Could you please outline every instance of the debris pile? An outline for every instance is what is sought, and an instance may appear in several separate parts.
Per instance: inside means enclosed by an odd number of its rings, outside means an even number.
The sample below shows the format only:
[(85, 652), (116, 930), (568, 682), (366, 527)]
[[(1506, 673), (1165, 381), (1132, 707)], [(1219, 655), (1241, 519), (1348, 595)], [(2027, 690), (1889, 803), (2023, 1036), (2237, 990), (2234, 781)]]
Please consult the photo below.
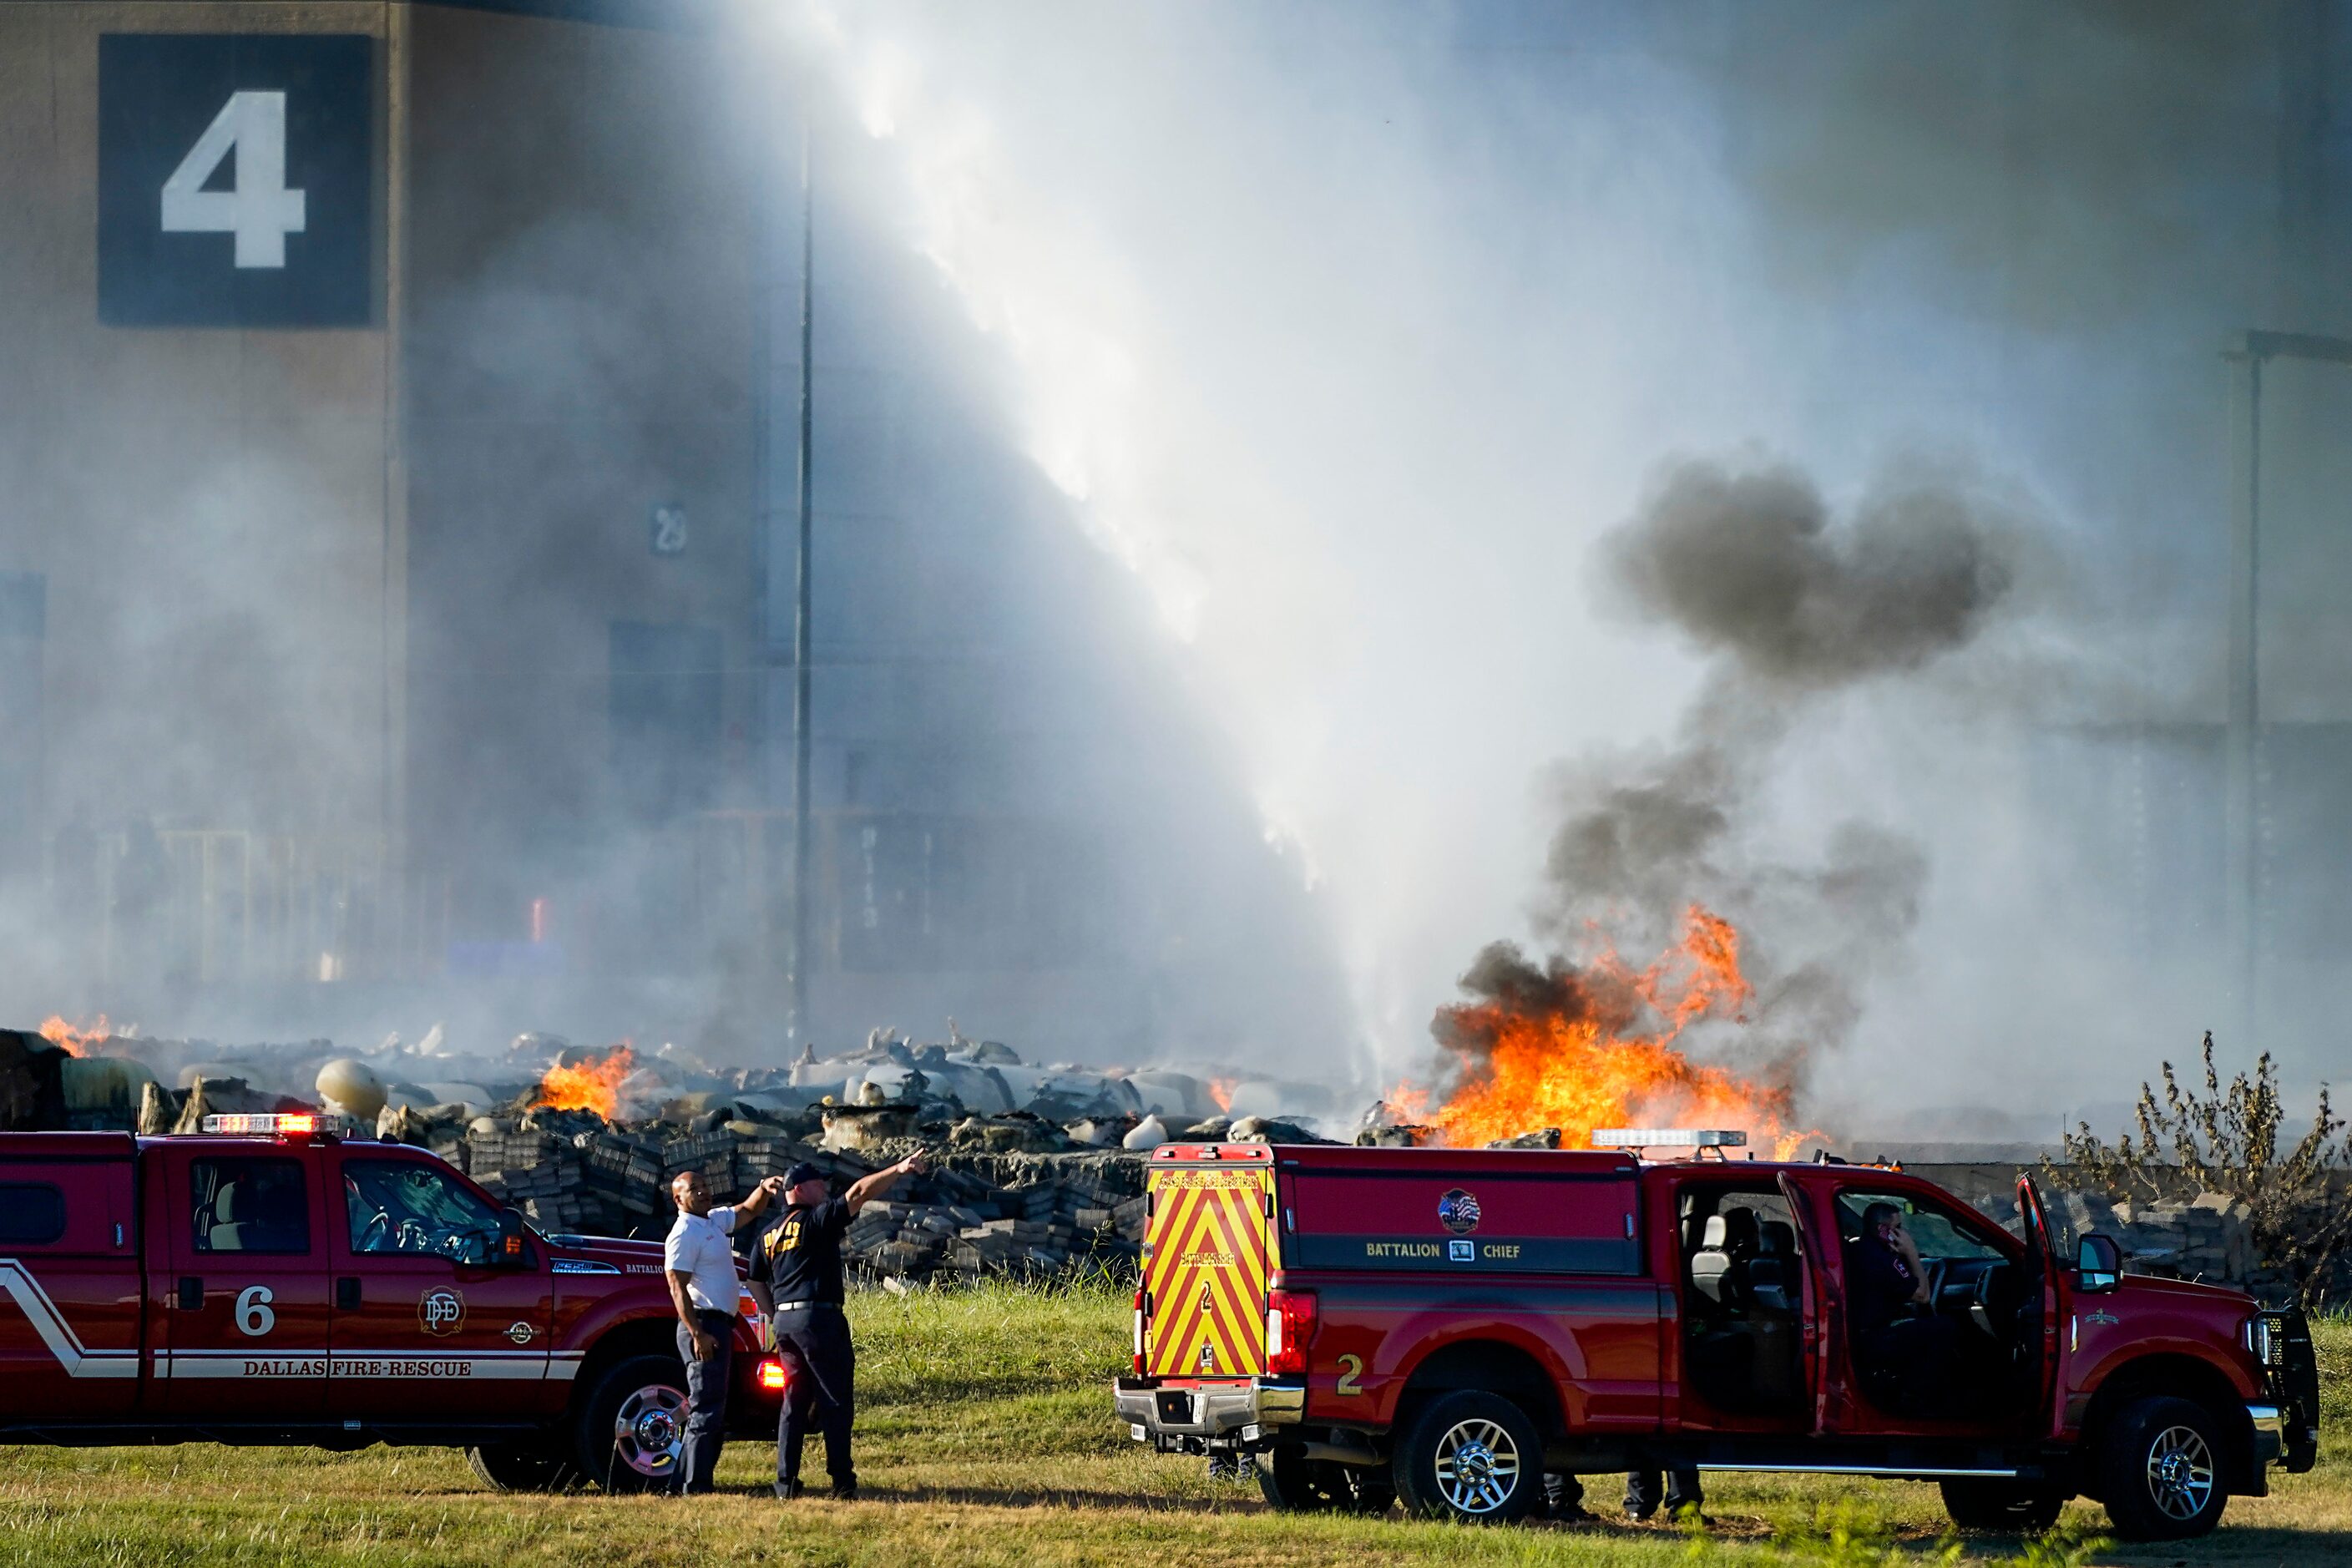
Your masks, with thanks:
[(852, 1272), (885, 1283), (989, 1276), (1044, 1278), (1073, 1271), (1131, 1272), (1143, 1239), (1145, 1161), (1150, 1149), (1171, 1140), (1315, 1142), (1313, 1113), (1328, 1104), (1319, 1089), (1163, 1068), (1129, 1072), (1061, 1065), (1032, 1067), (1002, 1043), (967, 1041), (951, 1027), (947, 1043), (919, 1045), (877, 1029), (856, 1052), (822, 1061), (811, 1051), (788, 1068), (717, 1068), (676, 1049), (582, 1048), (551, 1035), (522, 1035), (501, 1053), (455, 1054), (436, 1028), (413, 1047), (391, 1038), (373, 1052), (340, 1055), (329, 1040), (237, 1047), (107, 1034), (76, 1035), (72, 1051), (27, 1036), (0, 1062), (1, 1127), (127, 1127), (149, 1133), (197, 1131), (205, 1114), (227, 1110), (327, 1109), (383, 1140), (429, 1149), (548, 1231), (657, 1238), (672, 1222), (671, 1180), (698, 1169), (722, 1203), (805, 1161), (826, 1173), (835, 1191), (919, 1149), (933, 1166), (863, 1210), (847, 1237)]
[(2052, 1223), (2069, 1254), (2083, 1236), (2100, 1232), (2116, 1239), (2129, 1271), (2239, 1284), (2253, 1281), (2260, 1267), (2249, 1205), (2221, 1193), (2206, 1192), (2186, 1201), (2137, 1204), (2127, 1199), (2114, 1203), (2099, 1194), (2066, 1191), (2051, 1194)]

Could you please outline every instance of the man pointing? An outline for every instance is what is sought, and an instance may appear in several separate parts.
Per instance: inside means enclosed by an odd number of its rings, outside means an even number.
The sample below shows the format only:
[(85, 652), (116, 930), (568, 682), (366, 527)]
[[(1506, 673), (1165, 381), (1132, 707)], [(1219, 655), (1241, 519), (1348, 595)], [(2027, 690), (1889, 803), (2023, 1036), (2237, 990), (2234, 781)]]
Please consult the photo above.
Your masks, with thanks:
[(799, 1496), (803, 1440), (813, 1423), (824, 1432), (834, 1497), (847, 1500), (857, 1491), (850, 1448), (854, 1411), (854, 1352), (844, 1313), (845, 1290), (841, 1246), (847, 1226), (866, 1202), (883, 1195), (902, 1175), (924, 1173), (929, 1167), (919, 1153), (856, 1182), (838, 1200), (831, 1197), (827, 1180), (814, 1165), (803, 1162), (782, 1177), (787, 1205), (764, 1229), (755, 1247), (749, 1278), (751, 1293), (771, 1316), (788, 1384), (779, 1420), (776, 1494), (783, 1499)]

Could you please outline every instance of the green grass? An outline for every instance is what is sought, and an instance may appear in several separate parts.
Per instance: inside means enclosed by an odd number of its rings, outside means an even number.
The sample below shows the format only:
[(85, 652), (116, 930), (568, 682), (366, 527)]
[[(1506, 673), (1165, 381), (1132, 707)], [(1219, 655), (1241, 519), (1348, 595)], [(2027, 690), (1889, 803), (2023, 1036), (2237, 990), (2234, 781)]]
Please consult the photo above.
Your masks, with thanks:
[[(772, 1450), (756, 1442), (730, 1445), (719, 1496), (698, 1500), (500, 1495), (484, 1489), (454, 1452), (377, 1448), (353, 1455), (213, 1448), (0, 1450), (0, 1563), (161, 1564), (461, 1564), (755, 1563), (845, 1564), (1683, 1564), (1695, 1547), (1669, 1529), (1619, 1521), (1612, 1477), (1587, 1479), (1601, 1525), (1485, 1530), (1407, 1522), (1280, 1516), (1263, 1508), (1255, 1487), (1209, 1481), (1201, 1462), (1142, 1453), (1108, 1415), (1106, 1384), (1127, 1357), (1127, 1300), (1106, 1290), (990, 1290), (899, 1297), (863, 1295), (852, 1304), (860, 1356), (859, 1468), (868, 1497), (852, 1505), (809, 1499), (785, 1506), (766, 1494)], [(1821, 1479), (1709, 1477), (1708, 1510), (1717, 1521), (1703, 1557), (1720, 1564), (1937, 1563), (1946, 1523), (1932, 1487)], [(2274, 1476), (2272, 1498), (2233, 1500), (2221, 1531), (2189, 1546), (2102, 1551), (2097, 1562), (2190, 1565), (2340, 1562), (2352, 1548), (2352, 1322), (2320, 1326), (2330, 1431), (2320, 1468), (2306, 1477)], [(1966, 1561), (2015, 1560), (2021, 1542), (1973, 1538), (1958, 1544)], [(2091, 1533), (2105, 1524), (2096, 1507), (2074, 1506), (2067, 1522)]]

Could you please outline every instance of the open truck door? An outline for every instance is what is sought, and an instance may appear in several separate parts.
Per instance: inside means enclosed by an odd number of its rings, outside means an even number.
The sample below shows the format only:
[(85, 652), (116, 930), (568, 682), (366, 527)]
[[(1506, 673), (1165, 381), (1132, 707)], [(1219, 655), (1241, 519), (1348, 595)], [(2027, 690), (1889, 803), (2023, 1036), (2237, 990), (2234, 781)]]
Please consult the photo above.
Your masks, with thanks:
[(1805, 1261), (1802, 1324), (1805, 1371), (1811, 1400), (1811, 1432), (1817, 1436), (1847, 1429), (1852, 1426), (1853, 1405), (1842, 1256), (1837, 1235), (1815, 1206), (1815, 1193), (1796, 1175), (1783, 1172), (1777, 1183), (1793, 1217)]
[(2044, 1412), (2046, 1429), (2054, 1436), (2063, 1431), (2065, 1416), (2059, 1405), (2058, 1391), (2063, 1386), (2059, 1377), (2062, 1271), (2056, 1237), (2037, 1187), (2029, 1175), (2020, 1174), (2017, 1186), (2017, 1204), (2024, 1234), (2026, 1267), (2038, 1272), (2038, 1279), (2029, 1279), (2026, 1299), (2030, 1310), (2038, 1309), (2039, 1323), (2021, 1326), (2021, 1332), (2032, 1332), (2032, 1375), (2036, 1380), (2034, 1408)]
[(1155, 1152), (1147, 1177), (1147, 1231), (1139, 1326), (1143, 1374), (1152, 1378), (1235, 1379), (1255, 1377), (1265, 1372), (1267, 1287), (1274, 1248), (1274, 1173), (1271, 1146), (1166, 1146)]

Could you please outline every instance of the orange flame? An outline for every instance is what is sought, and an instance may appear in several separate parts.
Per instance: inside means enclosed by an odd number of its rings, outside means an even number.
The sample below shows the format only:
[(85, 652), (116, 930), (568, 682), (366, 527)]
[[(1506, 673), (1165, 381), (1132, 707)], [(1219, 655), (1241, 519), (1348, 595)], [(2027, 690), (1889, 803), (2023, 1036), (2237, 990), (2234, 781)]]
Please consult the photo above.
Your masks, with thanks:
[(61, 1016), (53, 1015), (43, 1022), (38, 1031), (42, 1037), (62, 1047), (68, 1054), (79, 1057), (89, 1055), (94, 1048), (110, 1037), (111, 1031), (106, 1015), (100, 1014), (92, 1024), (79, 1026), (69, 1024)]
[(1695, 904), (1687, 908), (1682, 942), (1640, 973), (1630, 971), (1613, 952), (1605, 952), (1583, 973), (1596, 990), (1629, 994), (1659, 1021), (1652, 1033), (1611, 1027), (1612, 1019), (1552, 1008), (1531, 1012), (1498, 1001), (1448, 1009), (1449, 1026), (1485, 1043), (1479, 1064), (1442, 1105), (1432, 1106), (1427, 1090), (1402, 1084), (1386, 1097), (1404, 1119), (1433, 1125), (1448, 1144), (1473, 1146), (1552, 1126), (1560, 1130), (1562, 1147), (1587, 1148), (1593, 1129), (1634, 1126), (1743, 1129), (1775, 1159), (1790, 1159), (1815, 1132), (1795, 1129), (1790, 1090), (1758, 1084), (1727, 1069), (1694, 1062), (1673, 1044), (1690, 1024), (1708, 1016), (1738, 1020), (1754, 990), (1739, 970), (1739, 935), (1730, 922)]
[(1210, 1079), (1206, 1086), (1209, 1094), (1219, 1111), (1230, 1114), (1234, 1092), (1239, 1082), (1239, 1079), (1229, 1077), (1218, 1077)]
[(591, 1110), (609, 1121), (616, 1117), (621, 1083), (636, 1068), (633, 1050), (625, 1043), (604, 1056), (573, 1066), (551, 1065), (543, 1075), (538, 1091), (531, 1102), (533, 1108)]

